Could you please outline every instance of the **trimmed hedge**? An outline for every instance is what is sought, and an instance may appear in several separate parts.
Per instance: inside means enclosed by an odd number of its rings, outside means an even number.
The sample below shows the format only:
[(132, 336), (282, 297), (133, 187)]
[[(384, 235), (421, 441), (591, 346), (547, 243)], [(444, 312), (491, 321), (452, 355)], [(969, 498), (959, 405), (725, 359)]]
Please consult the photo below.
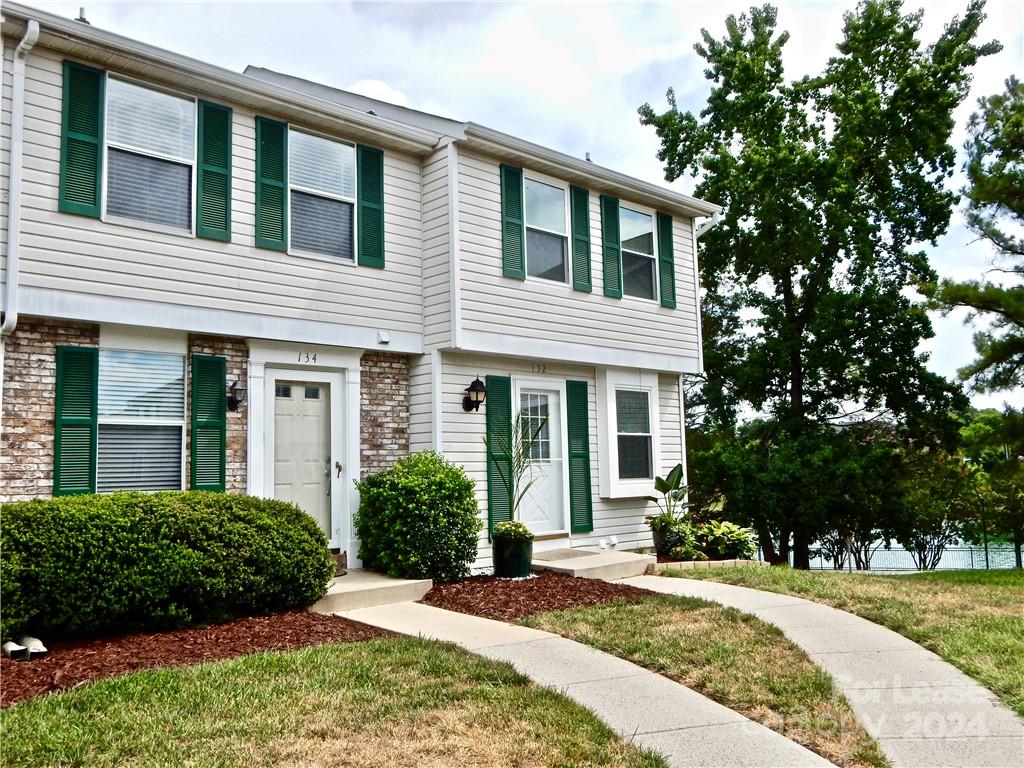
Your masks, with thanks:
[(293, 504), (233, 494), (193, 491), (71, 496), (5, 504), (0, 509), (0, 588), (3, 604), (0, 634), (6, 639), (27, 631), (45, 637), (87, 636), (107, 633), (165, 629), (222, 621), (235, 616), (269, 613), (307, 606), (323, 595), (335, 569), (324, 537), (314, 520)]
[(468, 575), (470, 565), (476, 557), (478, 535), (482, 526), (475, 494), (475, 484), (462, 469), (435, 452), (423, 451), (402, 458), (392, 467), (356, 483), (360, 494), (360, 506), (355, 519), (355, 527), (361, 542), (359, 556), (365, 566), (401, 578), (428, 578), (444, 581), (451, 581)]

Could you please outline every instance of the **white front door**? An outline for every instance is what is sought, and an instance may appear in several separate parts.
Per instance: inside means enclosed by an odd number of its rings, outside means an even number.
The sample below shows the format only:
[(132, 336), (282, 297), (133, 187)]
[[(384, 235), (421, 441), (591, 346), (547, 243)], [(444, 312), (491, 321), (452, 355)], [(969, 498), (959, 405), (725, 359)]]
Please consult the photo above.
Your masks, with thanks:
[(524, 435), (529, 435), (532, 441), (529, 466), (523, 482), (532, 482), (519, 507), (519, 518), (535, 534), (565, 531), (565, 479), (562, 401), (561, 389), (521, 385), (518, 389), (519, 403), (519, 424)]
[(274, 423), (273, 468), (274, 498), (294, 503), (314, 518), (328, 539), (332, 540), (331, 509), (330, 386), (325, 382), (313, 382), (277, 380), (274, 387)]

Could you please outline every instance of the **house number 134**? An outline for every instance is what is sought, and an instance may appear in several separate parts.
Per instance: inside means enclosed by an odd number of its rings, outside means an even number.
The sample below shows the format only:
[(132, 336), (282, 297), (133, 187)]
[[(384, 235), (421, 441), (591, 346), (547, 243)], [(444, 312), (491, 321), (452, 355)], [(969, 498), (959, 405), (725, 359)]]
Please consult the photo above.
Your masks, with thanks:
[(298, 354), (298, 358), (297, 362), (302, 363), (317, 363), (317, 353), (310, 354), (307, 350), (307, 352), (301, 352)]

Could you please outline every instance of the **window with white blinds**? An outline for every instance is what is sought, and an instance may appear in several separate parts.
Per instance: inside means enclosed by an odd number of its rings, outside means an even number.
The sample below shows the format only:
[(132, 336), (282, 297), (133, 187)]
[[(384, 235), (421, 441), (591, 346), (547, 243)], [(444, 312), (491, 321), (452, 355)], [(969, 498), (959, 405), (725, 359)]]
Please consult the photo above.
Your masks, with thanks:
[(108, 215), (139, 220), (192, 231), (192, 201), (196, 140), (196, 101), (141, 86), (108, 76), (106, 92), (106, 140), (107, 148), (106, 203)]
[(617, 431), (618, 475), (620, 479), (638, 479), (653, 478), (653, 447), (650, 412), (650, 392), (644, 391), (619, 389), (615, 391), (615, 399)]
[(185, 411), (185, 361), (182, 355), (101, 349), (99, 353), (98, 408), (97, 491), (135, 490), (148, 491), (182, 489), (182, 481)]
[(355, 256), (354, 239), (354, 214), (356, 191), (355, 146), (294, 130), (289, 130), (288, 151), (290, 249), (353, 261)]

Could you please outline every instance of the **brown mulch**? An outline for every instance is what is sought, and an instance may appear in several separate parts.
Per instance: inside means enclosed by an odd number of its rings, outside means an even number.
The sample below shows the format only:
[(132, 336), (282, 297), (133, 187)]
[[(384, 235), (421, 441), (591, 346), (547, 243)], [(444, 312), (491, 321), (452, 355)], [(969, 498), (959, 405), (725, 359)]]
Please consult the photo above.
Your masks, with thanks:
[(426, 604), (445, 609), (501, 621), (512, 622), (540, 613), (611, 602), (618, 600), (634, 600), (655, 595), (653, 592), (624, 584), (615, 584), (596, 579), (577, 578), (549, 571), (541, 571), (534, 578), (520, 579), (502, 579), (491, 576), (481, 576), (450, 583), (435, 584), (422, 600)]
[(16, 702), (103, 678), (117, 676), (148, 668), (192, 665), (271, 650), (292, 650), (319, 644), (353, 642), (394, 635), (387, 631), (347, 619), (301, 611), (292, 611), (270, 616), (248, 617), (213, 626), (88, 640), (47, 642), (48, 656), (31, 661), (14, 661), (5, 656), (0, 659), (0, 707), (6, 707)]

